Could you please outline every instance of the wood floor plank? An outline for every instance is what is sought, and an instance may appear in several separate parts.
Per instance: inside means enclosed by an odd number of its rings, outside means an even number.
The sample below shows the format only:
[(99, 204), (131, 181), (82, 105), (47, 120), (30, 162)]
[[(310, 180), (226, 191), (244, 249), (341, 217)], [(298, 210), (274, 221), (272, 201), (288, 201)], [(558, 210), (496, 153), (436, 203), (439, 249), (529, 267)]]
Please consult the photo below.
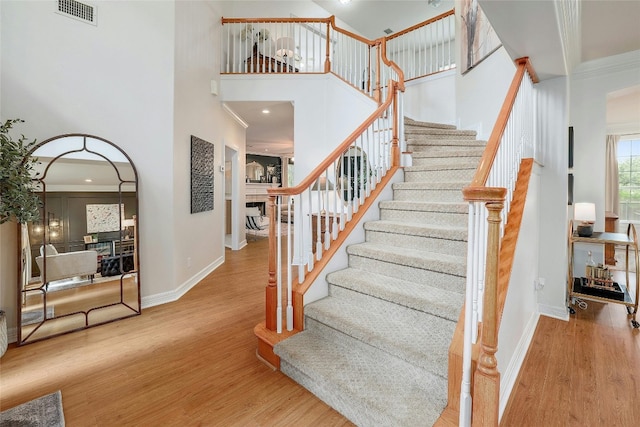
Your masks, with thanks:
[(595, 426), (609, 426), (634, 427), (640, 424), (640, 408), (638, 397), (640, 393), (640, 330), (631, 327), (624, 307), (619, 304), (588, 302), (588, 308), (578, 309), (568, 322), (541, 316), (526, 358), (501, 421), (502, 427), (541, 426)]
[(264, 317), (264, 291), (267, 281), (267, 239), (259, 239), (240, 251), (226, 251), (226, 262), (176, 302), (143, 310), (143, 315), (16, 348), (12, 346), (0, 361), (0, 408), (4, 410), (47, 393), (61, 389), (67, 426), (134, 426), (151, 425), (174, 426), (315, 426), (319, 425), (352, 426), (349, 421), (305, 389), (278, 371), (273, 371), (256, 358), (257, 342), (252, 330)]

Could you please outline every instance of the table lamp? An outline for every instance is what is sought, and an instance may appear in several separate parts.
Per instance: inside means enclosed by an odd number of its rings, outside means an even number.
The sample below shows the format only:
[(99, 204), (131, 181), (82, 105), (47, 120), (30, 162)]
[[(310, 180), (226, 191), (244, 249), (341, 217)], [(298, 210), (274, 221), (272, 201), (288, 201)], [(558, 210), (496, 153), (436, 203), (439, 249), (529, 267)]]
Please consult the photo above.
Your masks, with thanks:
[(583, 237), (590, 237), (593, 232), (593, 224), (596, 220), (595, 205), (594, 203), (575, 203), (574, 208), (574, 220), (578, 222), (577, 230), (578, 236)]

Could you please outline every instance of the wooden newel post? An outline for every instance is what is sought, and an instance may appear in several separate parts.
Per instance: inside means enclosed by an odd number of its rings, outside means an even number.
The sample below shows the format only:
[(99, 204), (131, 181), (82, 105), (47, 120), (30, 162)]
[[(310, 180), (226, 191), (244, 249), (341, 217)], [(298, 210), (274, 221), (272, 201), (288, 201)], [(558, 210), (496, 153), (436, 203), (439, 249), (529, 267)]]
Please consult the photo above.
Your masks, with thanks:
[(268, 262), (269, 275), (268, 282), (266, 289), (266, 308), (265, 312), (266, 316), (265, 323), (267, 329), (274, 331), (277, 329), (277, 318), (276, 314), (277, 306), (276, 268), (277, 251), (275, 238), (277, 222), (276, 221), (276, 203), (275, 205), (276, 196), (269, 195), (267, 205), (267, 212), (269, 220), (269, 239)]
[(482, 331), (480, 354), (474, 378), (474, 389), (472, 417), (473, 426), (498, 426), (499, 410), (499, 395), (500, 375), (497, 369), (497, 361), (495, 354), (498, 348), (497, 307), (497, 291), (499, 256), (501, 212), (503, 208), (503, 202), (490, 201), (486, 203), (488, 214), (487, 248), (485, 282), (483, 308)]

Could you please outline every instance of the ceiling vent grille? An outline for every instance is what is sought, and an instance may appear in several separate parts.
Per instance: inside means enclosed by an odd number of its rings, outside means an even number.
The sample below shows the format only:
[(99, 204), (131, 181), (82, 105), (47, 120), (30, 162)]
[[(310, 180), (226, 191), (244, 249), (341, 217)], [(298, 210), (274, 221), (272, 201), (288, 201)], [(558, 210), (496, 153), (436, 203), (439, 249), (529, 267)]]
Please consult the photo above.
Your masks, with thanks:
[(57, 13), (87, 23), (94, 25), (97, 25), (97, 13), (96, 7), (91, 5), (74, 0), (58, 0), (57, 9)]

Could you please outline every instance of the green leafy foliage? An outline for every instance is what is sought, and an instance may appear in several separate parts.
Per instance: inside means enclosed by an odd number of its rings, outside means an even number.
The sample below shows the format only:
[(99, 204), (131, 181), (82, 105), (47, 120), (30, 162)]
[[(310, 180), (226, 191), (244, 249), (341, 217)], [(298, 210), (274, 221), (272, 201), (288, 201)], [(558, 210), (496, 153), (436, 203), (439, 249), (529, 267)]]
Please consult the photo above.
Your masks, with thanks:
[(20, 119), (9, 119), (0, 126), (0, 224), (12, 220), (23, 223), (40, 219), (40, 200), (32, 190), (33, 186), (32, 175), (37, 159), (28, 156), (29, 150), (35, 145), (36, 141), (28, 141), (23, 134), (15, 141), (9, 133), (15, 124), (24, 121)]

